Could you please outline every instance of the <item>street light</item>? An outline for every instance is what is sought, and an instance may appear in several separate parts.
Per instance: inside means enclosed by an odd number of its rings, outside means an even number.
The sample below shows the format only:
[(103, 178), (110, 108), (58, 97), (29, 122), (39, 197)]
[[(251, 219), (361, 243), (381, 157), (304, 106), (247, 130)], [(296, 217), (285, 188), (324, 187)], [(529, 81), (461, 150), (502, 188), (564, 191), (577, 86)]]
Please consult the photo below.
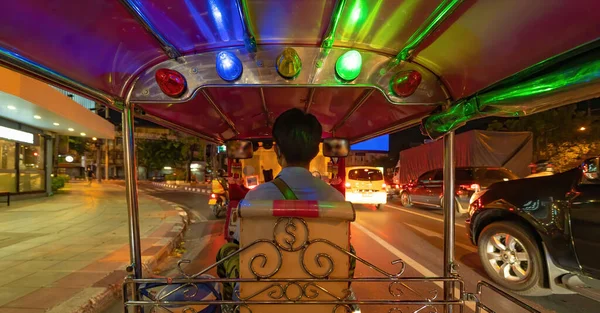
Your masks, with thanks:
[(586, 129), (586, 127), (582, 126), (579, 128), (579, 131), (585, 131)]

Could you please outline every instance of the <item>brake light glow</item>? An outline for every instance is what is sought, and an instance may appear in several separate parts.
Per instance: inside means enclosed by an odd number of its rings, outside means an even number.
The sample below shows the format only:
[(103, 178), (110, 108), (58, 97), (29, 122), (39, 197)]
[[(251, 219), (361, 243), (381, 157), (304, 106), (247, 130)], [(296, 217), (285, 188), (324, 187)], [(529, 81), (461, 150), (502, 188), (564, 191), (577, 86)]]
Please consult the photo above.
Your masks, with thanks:
[(211, 198), (215, 199), (216, 198), (216, 194), (212, 193), (214, 194), (211, 194)]
[(481, 188), (479, 184), (473, 184), (469, 185), (460, 185), (460, 189), (468, 190), (470, 191), (474, 191), (476, 192), (481, 190)]
[(157, 70), (155, 74), (155, 78), (162, 92), (168, 96), (176, 98), (181, 96), (187, 89), (187, 85), (185, 77), (180, 73), (174, 70), (169, 69), (165, 68), (162, 68)]

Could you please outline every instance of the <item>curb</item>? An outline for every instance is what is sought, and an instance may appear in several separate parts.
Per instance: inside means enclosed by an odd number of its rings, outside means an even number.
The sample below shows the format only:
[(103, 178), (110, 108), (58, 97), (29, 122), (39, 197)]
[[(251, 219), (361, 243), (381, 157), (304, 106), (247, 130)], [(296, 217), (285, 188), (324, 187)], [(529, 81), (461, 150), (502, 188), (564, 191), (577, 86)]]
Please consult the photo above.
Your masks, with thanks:
[(212, 191), (212, 188), (208, 186), (200, 187), (181, 186), (163, 183), (153, 182), (152, 184), (156, 186), (165, 188), (174, 189), (178, 189), (184, 191), (197, 193), (209, 195)]
[[(107, 287), (96, 288), (92, 287), (83, 288), (78, 294), (50, 309), (47, 313), (100, 313), (107, 309), (117, 300), (122, 300), (122, 287), (125, 277), (118, 280), (118, 282)], [(168, 205), (176, 211), (181, 219), (180, 223), (173, 223), (173, 226), (168, 233), (177, 233), (169, 237), (164, 237), (149, 248), (160, 246), (160, 249), (154, 255), (146, 257), (142, 257), (144, 277), (148, 277), (154, 273), (148, 272), (167, 257), (177, 246), (183, 239), (186, 230), (190, 222), (190, 218), (188, 214), (175, 203), (162, 200), (163, 205)], [(154, 200), (158, 200), (159, 198), (146, 194), (144, 196), (148, 197)], [(122, 272), (122, 270), (116, 270), (106, 275), (107, 277), (117, 272)]]

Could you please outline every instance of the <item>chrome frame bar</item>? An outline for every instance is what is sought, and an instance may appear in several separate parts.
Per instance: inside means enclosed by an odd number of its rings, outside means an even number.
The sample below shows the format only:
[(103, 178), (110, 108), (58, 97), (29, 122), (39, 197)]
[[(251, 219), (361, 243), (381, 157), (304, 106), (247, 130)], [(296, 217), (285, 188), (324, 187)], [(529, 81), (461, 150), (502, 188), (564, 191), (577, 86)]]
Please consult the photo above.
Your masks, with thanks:
[[(142, 269), (141, 246), (139, 210), (137, 183), (137, 166), (135, 152), (134, 125), (134, 106), (130, 101), (131, 89), (126, 100), (122, 115), (123, 125), (123, 146), (124, 154), (125, 176), (129, 226), (130, 256), (131, 264), (128, 268), (128, 271), (131, 272), (134, 278), (142, 278)], [(137, 290), (135, 285), (133, 292), (134, 299), (137, 299)]]
[(414, 58), (415, 54), (414, 52), (418, 49), (419, 45), (435, 31), (459, 6), (464, 0), (444, 0), (419, 27), (411, 36), (407, 41), (404, 46), (394, 60), (396, 63), (400, 61), (406, 61)]
[(333, 133), (344, 125), (345, 123), (351, 116), (353, 114), (365, 103), (375, 90), (374, 88), (370, 88), (365, 90), (355, 103), (341, 120), (332, 127), (331, 132)]
[(310, 88), (309, 91), (305, 105), (304, 111), (306, 112), (304, 113), (309, 113), (309, 111), (313, 101), (315, 92), (317, 90), (314, 88)]
[(246, 10), (247, 6), (246, 4), (246, 0), (236, 0), (237, 7), (239, 16), (241, 20), (244, 36), (244, 41), (245, 47), (248, 52), (253, 53), (257, 52), (257, 45), (256, 41), (255, 36), (252, 30), (248, 19)]
[(321, 47), (326, 49), (332, 47), (335, 39), (335, 33), (344, 8), (347, 0), (337, 0), (333, 11), (330, 20), (328, 27), (321, 43)]
[(161, 34), (158, 30), (152, 23), (144, 14), (141, 9), (137, 0), (119, 0), (122, 4), (139, 23), (152, 37), (156, 39), (167, 56), (172, 59), (176, 59), (182, 56), (182, 53)]
[(237, 135), (239, 134), (239, 131), (235, 128), (235, 124), (229, 119), (220, 106), (216, 103), (214, 101), (211, 96), (207, 93), (205, 89), (201, 89), (200, 91), (203, 95), (205, 98), (217, 112), (221, 118), (221, 119), (227, 123), (229, 128)]
[(263, 88), (261, 86), (259, 89), (261, 100), (262, 107), (264, 115), (265, 115), (266, 123), (267, 127), (270, 127), (272, 124), (271, 120), (270, 113), (267, 106)]
[(114, 97), (102, 91), (89, 87), (37, 63), (25, 58), (20, 55), (2, 48), (0, 48), (0, 63), (2, 63), (9, 68), (15, 69), (34, 78), (43, 80), (56, 86), (64, 88), (79, 94), (87, 98), (99, 101), (114, 108), (118, 108)]
[[(444, 276), (449, 278), (458, 276), (455, 269), (456, 266), (454, 258), (455, 254), (455, 199), (454, 195), (455, 189), (455, 135), (453, 131), (447, 134), (443, 140), (444, 153), (443, 164), (443, 200), (444, 222)], [(454, 299), (454, 284), (450, 282), (444, 282), (444, 299)], [(452, 307), (447, 307), (446, 312), (452, 313)]]

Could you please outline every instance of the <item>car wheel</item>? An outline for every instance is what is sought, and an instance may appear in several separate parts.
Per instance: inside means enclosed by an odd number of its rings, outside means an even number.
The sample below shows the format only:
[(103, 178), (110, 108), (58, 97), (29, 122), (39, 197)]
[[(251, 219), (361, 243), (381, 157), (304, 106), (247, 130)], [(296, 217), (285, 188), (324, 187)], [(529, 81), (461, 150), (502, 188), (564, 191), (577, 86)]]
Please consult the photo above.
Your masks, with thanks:
[(411, 199), (410, 198), (410, 194), (407, 192), (402, 192), (400, 195), (400, 204), (404, 207), (411, 207), (412, 205)]
[(376, 207), (379, 211), (380, 210), (383, 208), (384, 204), (377, 204)]
[(480, 234), (478, 242), (478, 248), (479, 256), (485, 271), (491, 278), (496, 283), (521, 295), (528, 296), (540, 296), (549, 294), (548, 289), (543, 288), (544, 274), (544, 270), (540, 250), (532, 234), (527, 230), (518, 224), (513, 222), (496, 222), (485, 227)]

